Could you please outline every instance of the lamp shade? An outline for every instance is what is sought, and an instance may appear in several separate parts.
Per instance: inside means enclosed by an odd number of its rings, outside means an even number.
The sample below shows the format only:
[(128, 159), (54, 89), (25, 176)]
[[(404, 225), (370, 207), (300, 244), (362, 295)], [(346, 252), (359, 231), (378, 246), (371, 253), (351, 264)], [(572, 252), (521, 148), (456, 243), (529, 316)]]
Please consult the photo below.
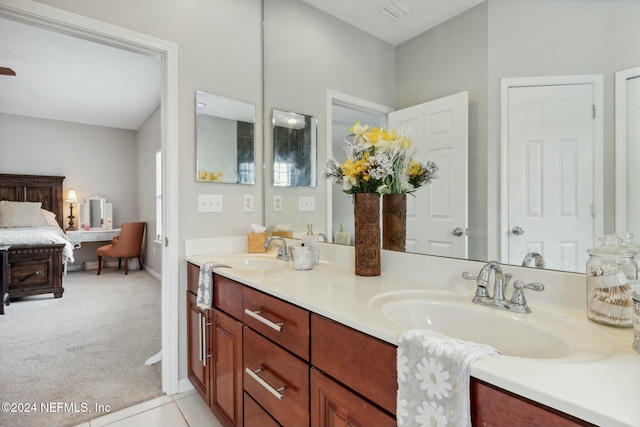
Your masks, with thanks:
[(77, 203), (78, 201), (76, 193), (74, 189), (70, 189), (67, 196), (66, 202), (71, 203)]

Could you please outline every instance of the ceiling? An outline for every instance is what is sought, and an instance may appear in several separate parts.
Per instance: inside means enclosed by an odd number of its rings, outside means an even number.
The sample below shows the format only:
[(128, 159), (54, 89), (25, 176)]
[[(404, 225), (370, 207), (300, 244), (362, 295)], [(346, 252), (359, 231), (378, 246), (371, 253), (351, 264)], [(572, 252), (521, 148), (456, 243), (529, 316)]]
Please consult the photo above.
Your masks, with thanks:
[(11, 67), (16, 73), (16, 77), (0, 75), (0, 113), (10, 114), (133, 130), (137, 130), (160, 104), (161, 92), (161, 58), (143, 55), (9, 20), (0, 18), (0, 67)]
[[(394, 46), (402, 43), (487, 0), (302, 0), (302, 1), (384, 41)], [(395, 21), (379, 10), (381, 9), (399, 11), (406, 14)]]
[[(160, 104), (161, 94), (161, 59), (116, 48), (13, 21), (0, 18), (0, 67), (10, 67), (17, 73), (15, 77), (0, 75), (0, 113), (4, 113), (132, 130), (137, 130)], [(301, 0), (306, 3), (383, 40), (395, 46), (484, 1), (476, 0)], [(395, 21), (378, 11), (382, 7), (408, 11), (406, 15)]]

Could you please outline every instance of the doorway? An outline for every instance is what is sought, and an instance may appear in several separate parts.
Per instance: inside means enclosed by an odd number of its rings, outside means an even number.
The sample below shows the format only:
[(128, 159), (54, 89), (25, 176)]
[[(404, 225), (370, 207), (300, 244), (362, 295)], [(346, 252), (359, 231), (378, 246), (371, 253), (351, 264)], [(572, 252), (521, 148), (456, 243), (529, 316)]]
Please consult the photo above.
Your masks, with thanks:
[[(178, 111), (177, 48), (175, 44), (107, 24), (95, 25), (96, 21), (82, 16), (66, 12), (35, 2), (26, 2), (18, 4), (0, 4), (0, 16), (58, 31), (62, 30), (71, 35), (81, 38), (146, 54), (160, 55), (162, 59), (163, 75), (161, 113), (161, 126), (163, 161), (163, 221), (164, 239), (162, 247), (162, 305), (161, 309), (162, 349), (162, 390), (167, 394), (175, 394), (178, 390), (178, 300), (179, 267), (178, 232), (178, 204), (177, 200), (178, 176)], [(170, 245), (169, 237), (173, 238)]]
[(504, 79), (503, 84), (503, 107), (502, 111), (503, 131), (503, 198), (502, 261), (519, 266), (528, 252), (538, 252), (543, 256), (547, 268), (579, 272), (584, 272), (588, 249), (602, 232), (601, 186), (595, 183), (602, 183), (602, 132), (601, 95), (602, 76), (577, 76), (573, 77), (530, 79)]

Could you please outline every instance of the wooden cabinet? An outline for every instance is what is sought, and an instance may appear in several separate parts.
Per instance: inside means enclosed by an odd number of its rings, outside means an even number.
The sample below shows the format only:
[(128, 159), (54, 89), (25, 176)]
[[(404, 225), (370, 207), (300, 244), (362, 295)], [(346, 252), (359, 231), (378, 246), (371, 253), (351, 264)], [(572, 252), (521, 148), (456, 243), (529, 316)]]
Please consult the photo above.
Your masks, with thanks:
[[(214, 309), (201, 311), (196, 304), (196, 298), (199, 267), (188, 264), (188, 306), (189, 378), (223, 425), (255, 427), (298, 426), (396, 426), (395, 413), (397, 391), (396, 356), (397, 347), (334, 321), (221, 276), (214, 275)], [(474, 426), (515, 427), (592, 426), (583, 421), (472, 378), (471, 383), (472, 422)]]
[(210, 332), (212, 336), (212, 358), (210, 378), (211, 390), (210, 407), (219, 419), (224, 416), (226, 425), (243, 426), (243, 390), (242, 381), (243, 349), (243, 328), (242, 323), (219, 310), (213, 309), (213, 324)]
[(208, 310), (199, 309), (196, 303), (197, 295), (191, 292), (187, 292), (188, 319), (187, 326), (188, 354), (188, 377), (193, 386), (206, 402), (210, 402), (210, 371), (208, 361), (210, 353), (209, 343), (210, 341), (208, 324), (210, 323)]
[(396, 421), (394, 417), (379, 409), (369, 402), (329, 378), (313, 367), (311, 373), (311, 426), (317, 427), (330, 426), (345, 426), (364, 427), (368, 426), (389, 427), (396, 426)]

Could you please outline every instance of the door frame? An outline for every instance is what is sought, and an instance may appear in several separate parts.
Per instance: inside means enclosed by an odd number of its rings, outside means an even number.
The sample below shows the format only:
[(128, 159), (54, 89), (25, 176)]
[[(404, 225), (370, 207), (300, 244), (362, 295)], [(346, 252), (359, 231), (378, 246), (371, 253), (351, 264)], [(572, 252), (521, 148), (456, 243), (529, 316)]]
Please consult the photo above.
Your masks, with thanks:
[[(332, 134), (333, 112), (333, 105), (336, 104), (357, 110), (366, 111), (375, 114), (386, 115), (395, 110), (394, 108), (335, 91), (331, 90), (327, 90), (327, 94), (326, 109), (327, 107), (326, 139), (325, 143), (327, 160), (333, 158), (332, 147)], [(328, 179), (326, 187), (326, 228), (327, 232), (333, 231), (332, 216), (332, 191), (333, 183)]]
[(163, 392), (168, 395), (178, 393), (179, 371), (178, 325), (179, 319), (179, 261), (178, 238), (178, 156), (179, 152), (178, 123), (178, 67), (177, 44), (63, 10), (35, 2), (19, 0), (3, 0), (0, 4), (0, 16), (25, 23), (63, 32), (72, 36), (143, 54), (160, 56), (162, 71), (161, 106), (161, 137), (163, 180), (163, 228), (165, 241), (162, 247), (161, 307), (162, 387)]
[[(630, 69), (620, 71), (615, 73), (615, 97), (614, 112), (615, 134), (615, 159), (627, 159), (627, 81), (630, 79), (640, 77), (640, 67), (635, 67)], [(626, 200), (627, 196), (627, 161), (622, 162), (616, 162), (615, 175), (615, 231), (624, 231), (627, 227), (627, 204)]]
[(604, 191), (603, 187), (604, 173), (604, 163), (603, 159), (604, 149), (603, 143), (604, 139), (603, 130), (604, 117), (603, 102), (603, 75), (571, 75), (569, 76), (553, 76), (506, 78), (501, 78), (501, 104), (500, 108), (501, 130), (500, 134), (501, 158), (500, 163), (501, 167), (500, 212), (500, 234), (499, 238), (501, 262), (508, 262), (508, 240), (509, 232), (508, 213), (509, 199), (508, 195), (509, 159), (508, 135), (509, 123), (508, 119), (509, 103), (508, 93), (510, 88), (540, 86), (591, 84), (593, 88), (595, 115), (593, 124), (594, 128), (594, 163), (593, 167), (594, 173), (593, 177), (594, 181), (594, 224), (593, 237), (602, 236), (604, 229), (604, 218), (603, 214), (604, 202)]

